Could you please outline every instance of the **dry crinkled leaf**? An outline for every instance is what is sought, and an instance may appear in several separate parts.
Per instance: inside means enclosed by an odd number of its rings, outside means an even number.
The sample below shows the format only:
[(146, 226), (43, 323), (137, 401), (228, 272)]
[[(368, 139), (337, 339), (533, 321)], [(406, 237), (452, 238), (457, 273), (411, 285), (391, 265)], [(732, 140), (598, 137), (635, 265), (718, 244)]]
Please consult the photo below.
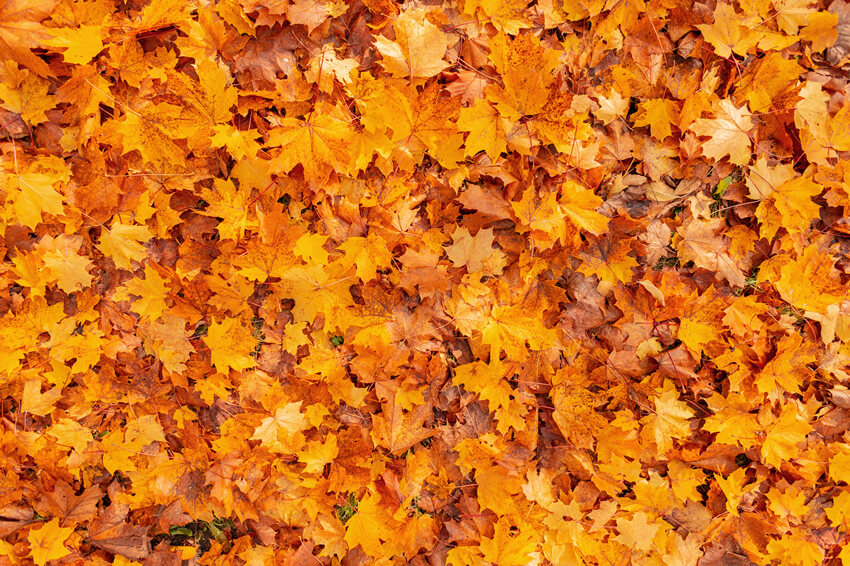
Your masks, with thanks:
[(99, 487), (95, 486), (85, 489), (82, 494), (77, 495), (68, 483), (60, 480), (55, 486), (52, 492), (45, 494), (44, 498), (39, 501), (36, 506), (40, 514), (59, 515), (66, 524), (84, 522), (92, 519), (98, 514), (97, 505), (103, 497), (103, 493)]
[(113, 554), (122, 556), (130, 560), (141, 560), (147, 557), (151, 552), (150, 540), (147, 534), (148, 528), (141, 526), (134, 526), (127, 523), (128, 508), (125, 504), (113, 503), (92, 523), (90, 530), (90, 540), (93, 545)]

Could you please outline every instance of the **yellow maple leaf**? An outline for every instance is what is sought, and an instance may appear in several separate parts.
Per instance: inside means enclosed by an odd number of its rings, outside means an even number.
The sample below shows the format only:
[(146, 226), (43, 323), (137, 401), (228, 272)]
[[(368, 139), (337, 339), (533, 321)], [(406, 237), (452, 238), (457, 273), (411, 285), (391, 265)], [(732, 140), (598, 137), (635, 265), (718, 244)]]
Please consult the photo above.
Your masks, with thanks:
[(175, 140), (186, 139), (193, 136), (198, 126), (185, 116), (183, 106), (161, 102), (147, 106), (139, 111), (134, 110), (125, 114), (122, 120), (110, 122), (119, 136), (125, 153), (135, 150), (139, 151), (144, 161), (152, 164), (158, 168), (165, 166), (185, 166), (185, 151)]
[(426, 18), (430, 11), (424, 8), (411, 8), (399, 15), (392, 23), (397, 41), (392, 41), (382, 36), (375, 37), (375, 46), (383, 57), (382, 65), (393, 77), (409, 77), (426, 78), (434, 76), (450, 65), (442, 59), (449, 45), (448, 36)]
[[(830, 523), (836, 526), (843, 524), (850, 520), (850, 491), (842, 490), (839, 494), (833, 497), (833, 506), (824, 511), (829, 519)], [(801, 514), (797, 516), (805, 516)]]
[(744, 490), (744, 487), (747, 482), (746, 475), (746, 470), (743, 468), (738, 468), (726, 477), (719, 476), (715, 476), (715, 480), (718, 486), (726, 497), (726, 508), (729, 513), (734, 516), (739, 516), (738, 505), (749, 490)]
[(529, 349), (538, 351), (554, 346), (558, 335), (557, 330), (546, 328), (538, 313), (530, 312), (520, 304), (508, 306), (497, 306), (492, 310), (485, 326), (482, 331), (482, 341), (491, 347), (491, 358), (498, 359), (503, 348), (511, 359), (523, 359), (527, 356), (526, 343)]
[(37, 529), (31, 529), (27, 538), (30, 544), (30, 555), (35, 563), (39, 566), (44, 566), (48, 561), (57, 560), (71, 553), (71, 550), (66, 547), (64, 543), (75, 529), (72, 527), (63, 528), (59, 526), (59, 519), (55, 518)]
[(162, 317), (152, 320), (148, 318), (140, 321), (138, 333), (143, 340), (145, 351), (154, 355), (163, 363), (163, 367), (168, 371), (178, 373), (186, 371), (186, 363), (194, 349), (190, 341), (191, 332), (186, 329), (186, 320), (166, 312)]
[(494, 528), (494, 534), (492, 538), (482, 536), (480, 540), (480, 546), (484, 559), (492, 563), (507, 566), (521, 566), (529, 563), (531, 554), (537, 547), (537, 537), (531, 525), (524, 525), (515, 532), (507, 517), (502, 517), (496, 524)]
[(596, 118), (602, 121), (603, 125), (607, 125), (620, 117), (626, 117), (629, 107), (629, 100), (621, 95), (615, 88), (608, 96), (599, 96), (598, 101), (600, 108), (592, 112)]
[(701, 144), (703, 155), (718, 161), (728, 155), (731, 162), (737, 165), (746, 165), (752, 157), (751, 141), (747, 133), (754, 127), (746, 104), (738, 109), (730, 99), (726, 98), (720, 101), (715, 111), (717, 117), (712, 119), (704, 118), (697, 119), (689, 128), (698, 135), (712, 138)]
[(700, 24), (696, 26), (702, 33), (705, 39), (712, 45), (719, 56), (725, 58), (729, 58), (733, 52), (738, 55), (746, 55), (750, 49), (756, 45), (760, 39), (759, 35), (753, 32), (740, 24), (743, 19), (735, 10), (732, 3), (718, 3), (714, 11), (714, 24)]
[(109, 229), (103, 228), (100, 238), (99, 248), (106, 256), (111, 257), (118, 269), (131, 269), (132, 261), (141, 262), (146, 256), (146, 250), (142, 244), (150, 240), (154, 236), (147, 227), (127, 224), (115, 220)]
[(795, 86), (802, 70), (796, 60), (784, 58), (780, 52), (772, 52), (767, 54), (756, 63), (752, 71), (746, 74), (740, 83), (739, 89), (735, 92), (748, 101), (749, 108), (754, 112), (764, 112), (768, 111), (775, 99), (780, 99), (788, 94), (797, 92)]
[(21, 411), (28, 412), (40, 416), (44, 416), (52, 412), (55, 405), (62, 397), (62, 387), (58, 386), (51, 389), (43, 393), (41, 391), (42, 384), (40, 379), (32, 379), (26, 381), (21, 399)]
[(608, 219), (595, 210), (603, 205), (603, 201), (590, 189), (586, 188), (571, 180), (565, 180), (561, 187), (559, 202), (562, 212), (572, 223), (575, 227), (595, 235), (600, 235), (607, 231)]
[(464, 11), (474, 17), (477, 8), (486, 15), (484, 19), (489, 19), (497, 29), (511, 35), (516, 35), (522, 30), (532, 26), (526, 14), (527, 4), (522, 0), (472, 0), (464, 3)]
[(383, 406), (382, 413), (373, 417), (372, 437), (376, 444), (383, 446), (396, 455), (400, 454), (434, 434), (433, 429), (423, 425), (432, 417), (431, 405), (423, 404), (416, 406), (406, 414), (394, 393)]
[(492, 160), (497, 159), (501, 153), (507, 151), (504, 121), (494, 107), (487, 100), (477, 99), (471, 107), (461, 108), (457, 124), (459, 130), (470, 133), (465, 141), (465, 155), (472, 156), (483, 150)]
[[(13, 63), (6, 67), (6, 81), (0, 83), (0, 107), (4, 108), (21, 115), (21, 119), (33, 125), (41, 124), (47, 120), (45, 112), (55, 107), (59, 100), (53, 95), (48, 94), (49, 82), (26, 69), (19, 70), (10, 68)], [(0, 24), (0, 34), (2, 34), (2, 28)]]
[(366, 237), (352, 237), (337, 247), (345, 254), (343, 261), (346, 270), (352, 265), (356, 266), (355, 274), (365, 283), (375, 278), (379, 269), (383, 269), (391, 265), (393, 258), (392, 254), (388, 251), (386, 242), (379, 236), (370, 232)]
[(168, 287), (166, 282), (152, 266), (145, 265), (145, 279), (135, 278), (128, 281), (116, 291), (112, 298), (117, 301), (130, 299), (131, 295), (139, 297), (132, 301), (132, 310), (140, 315), (149, 317), (153, 319), (158, 319), (167, 307), (165, 300), (168, 295)]
[(56, 238), (46, 235), (39, 241), (38, 248), (45, 251), (42, 259), (50, 277), (56, 280), (58, 287), (68, 293), (75, 292), (91, 285), (92, 277), (88, 270), (93, 262), (87, 257), (77, 253), (83, 243), (82, 237), (78, 235), (72, 236), (60, 235)]
[(774, 237), (779, 228), (784, 228), (790, 232), (807, 232), (812, 222), (819, 219), (820, 206), (811, 200), (820, 194), (824, 187), (813, 181), (811, 172), (787, 181), (776, 187), (760, 202), (755, 214), (761, 223), (760, 228), (760, 236), (770, 239)]
[(525, 428), (524, 419), (528, 409), (515, 397), (516, 393), (505, 379), (505, 369), (500, 361), (491, 359), (490, 364), (485, 364), (480, 361), (461, 365), (456, 368), (453, 382), (463, 385), (466, 391), (478, 394), (480, 399), (487, 402), (489, 410), (496, 415), (498, 431), (505, 433), (512, 427), (516, 430), (521, 430)]
[(296, 255), (300, 257), (308, 264), (321, 265), (327, 264), (329, 255), (323, 247), (328, 238), (326, 235), (311, 233), (307, 233), (300, 237), (296, 242), (293, 251)]
[(53, 187), (59, 180), (54, 175), (33, 171), (28, 171), (23, 173), (14, 175), (6, 174), (2, 175), (4, 186), (10, 188), (13, 195), (13, 203), (16, 219), (21, 223), (33, 229), (41, 222), (45, 213), (56, 215), (63, 214), (63, 196)]
[(673, 440), (690, 436), (691, 432), (689, 419), (693, 417), (694, 413), (685, 402), (678, 400), (678, 391), (670, 381), (665, 381), (661, 394), (654, 399), (655, 412), (646, 418), (653, 428), (655, 442), (659, 453), (664, 454), (673, 447)]
[(247, 228), (256, 224), (249, 219), (249, 205), (253, 199), (251, 191), (246, 189), (242, 186), (237, 187), (232, 179), (222, 179), (216, 178), (212, 189), (203, 189), (201, 195), (208, 205), (201, 213), (205, 215), (222, 219), (217, 228), (219, 234), (222, 239), (238, 240), (242, 238)]
[(501, 115), (512, 121), (518, 121), (524, 116), (532, 116), (544, 109), (549, 97), (549, 87), (554, 80), (552, 72), (558, 63), (558, 55), (555, 51), (544, 48), (533, 34), (523, 34), (511, 39), (501, 32), (490, 40), (491, 53), (490, 57), (502, 77), (504, 87), (496, 85), (489, 85), (486, 90), (487, 97), (496, 107)]
[(649, 126), (652, 136), (658, 140), (662, 140), (672, 134), (671, 125), (679, 122), (679, 110), (675, 101), (667, 99), (652, 99), (640, 103), (638, 106), (638, 112), (635, 116), (635, 126)]
[(629, 519), (619, 517), (616, 521), (617, 529), (620, 533), (613, 539), (629, 548), (633, 548), (643, 551), (649, 551), (652, 547), (654, 537), (661, 527), (661, 525), (653, 521), (651, 523), (652, 516), (647, 513), (641, 511), (636, 513)]
[(457, 267), (465, 267), (470, 274), (480, 272), (486, 275), (500, 274), (505, 264), (505, 255), (499, 250), (493, 248), (494, 237), (492, 228), (480, 229), (473, 238), (466, 227), (458, 227), (452, 236), (452, 244), (446, 247), (446, 253), (450, 261)]
[(823, 563), (824, 556), (824, 552), (818, 544), (810, 540), (804, 535), (793, 532), (778, 539), (770, 539), (767, 545), (767, 551), (772, 562), (783, 564), (806, 566), (817, 566)]
[(358, 545), (368, 554), (372, 556), (381, 556), (382, 541), (388, 541), (393, 533), (396, 522), (381, 504), (381, 496), (370, 492), (358, 504), (356, 513), (346, 522), (344, 540), (349, 545), (349, 549), (353, 549)]
[(317, 441), (309, 441), (304, 450), (298, 455), (298, 460), (306, 465), (303, 472), (308, 474), (321, 473), (326, 464), (330, 463), (339, 454), (339, 449), (337, 437), (330, 434), (325, 442)]
[(319, 103), (312, 112), (303, 119), (285, 117), (280, 122), (280, 126), (270, 131), (267, 146), (280, 149), (272, 160), (272, 166), (284, 173), (288, 173), (299, 164), (303, 167), (305, 179), (311, 183), (317, 185), (325, 181), (333, 171), (343, 172), (348, 170), (350, 160), (349, 147), (355, 137), (347, 111), (338, 106), (332, 106), (326, 103)]
[(254, 366), (256, 361), (252, 354), (257, 343), (257, 339), (253, 335), (249, 325), (238, 319), (230, 318), (225, 318), (220, 322), (214, 322), (209, 326), (208, 333), (203, 339), (210, 350), (213, 365), (217, 370), (226, 373), (231, 369), (241, 371)]
[(761, 453), (764, 463), (778, 469), (783, 462), (790, 461), (798, 452), (798, 447), (812, 430), (812, 426), (801, 416), (795, 404), (789, 402), (784, 405), (778, 418), (765, 426), (766, 435), (761, 447)]
[(255, 430), (251, 439), (260, 441), (271, 450), (284, 453), (289, 452), (291, 445), (290, 440), (310, 426), (307, 415), (300, 412), (302, 401), (286, 404), (276, 409), (274, 416), (265, 418)]
[(51, 28), (50, 33), (54, 36), (43, 43), (54, 48), (65, 48), (62, 54), (65, 61), (72, 64), (85, 65), (104, 48), (101, 38), (101, 25), (83, 25), (77, 28)]

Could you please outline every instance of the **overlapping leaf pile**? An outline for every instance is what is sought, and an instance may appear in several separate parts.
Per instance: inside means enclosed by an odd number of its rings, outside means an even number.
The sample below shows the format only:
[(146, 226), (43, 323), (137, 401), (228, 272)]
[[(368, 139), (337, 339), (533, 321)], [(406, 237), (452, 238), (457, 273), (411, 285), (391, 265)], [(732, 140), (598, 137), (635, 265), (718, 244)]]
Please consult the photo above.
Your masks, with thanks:
[(850, 13), (844, 1), (759, 0), (734, 3), (641, 1), (472, 0), (399, 4), (385, 0), (227, 0), (219, 1), (8, 0), (0, 6), (3, 240), (0, 360), (0, 563), (241, 564), (718, 564), (848, 564), (850, 377), (850, 161), (850, 101), (846, 100)]

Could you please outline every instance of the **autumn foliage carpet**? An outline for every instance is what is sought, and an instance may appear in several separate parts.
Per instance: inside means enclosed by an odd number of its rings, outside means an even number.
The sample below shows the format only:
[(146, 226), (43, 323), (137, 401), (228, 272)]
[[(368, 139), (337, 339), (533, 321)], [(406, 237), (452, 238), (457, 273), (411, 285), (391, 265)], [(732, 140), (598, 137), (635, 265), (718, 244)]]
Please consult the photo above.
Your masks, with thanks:
[(842, 0), (684, 0), (453, 0), (398, 3), (387, 0), (4, 0), (0, 2), (0, 501), (0, 564), (290, 565), (787, 565), (850, 564), (850, 90), (850, 7)]

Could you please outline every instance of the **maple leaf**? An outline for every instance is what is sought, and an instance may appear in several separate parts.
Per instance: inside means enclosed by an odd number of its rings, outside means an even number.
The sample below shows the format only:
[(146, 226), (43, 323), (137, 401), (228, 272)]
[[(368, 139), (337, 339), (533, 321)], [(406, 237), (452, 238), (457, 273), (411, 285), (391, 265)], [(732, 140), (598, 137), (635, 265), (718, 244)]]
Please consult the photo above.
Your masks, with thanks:
[(491, 358), (499, 358), (499, 349), (504, 349), (512, 359), (524, 359), (525, 349), (526, 342), (531, 350), (541, 350), (553, 346), (556, 340), (556, 332), (552, 329), (546, 328), (536, 313), (529, 312), (520, 305), (495, 307), (491, 312), (485, 327), (482, 331), (482, 341), (491, 346)]
[(480, 399), (487, 401), (490, 411), (495, 413), (498, 421), (497, 431), (506, 432), (511, 427), (521, 431), (524, 427), (524, 418), (527, 410), (515, 397), (515, 392), (505, 379), (505, 369), (499, 361), (492, 361), (488, 366), (480, 361), (456, 367), (453, 379), (457, 384), (462, 384), (467, 391), (479, 394)]
[(165, 300), (168, 294), (166, 282), (151, 265), (145, 265), (145, 279), (135, 278), (129, 281), (112, 296), (113, 300), (127, 300), (132, 295), (140, 297), (133, 302), (133, 311), (144, 316), (148, 316), (152, 319), (159, 319), (167, 306)]
[[(182, 102), (188, 105), (192, 112), (198, 115), (198, 120), (212, 124), (222, 123), (228, 121), (232, 115), (230, 110), (237, 102), (237, 89), (229, 84), (229, 77), (222, 68), (211, 60), (205, 59), (197, 62), (195, 66), (199, 81), (194, 81), (184, 73), (172, 72), (168, 73), (168, 81), (169, 89), (179, 95)], [(180, 118), (188, 118), (185, 111)]]
[(395, 522), (385, 508), (381, 506), (381, 496), (370, 492), (359, 503), (356, 512), (346, 524), (344, 540), (352, 549), (358, 545), (369, 555), (377, 556), (381, 554), (382, 543), (391, 539)]
[(95, 25), (83, 25), (77, 28), (57, 28), (49, 30), (53, 37), (43, 42), (46, 45), (65, 49), (62, 53), (64, 60), (69, 63), (82, 65), (86, 64), (104, 48), (100, 35), (101, 26)]
[(366, 238), (358, 237), (350, 238), (337, 247), (345, 254), (345, 263), (349, 266), (356, 265), (356, 276), (366, 282), (376, 277), (378, 269), (382, 269), (391, 266), (392, 256), (387, 249), (386, 244), (382, 239), (374, 234), (369, 234)]
[(799, 65), (793, 60), (786, 60), (779, 52), (771, 52), (761, 59), (751, 73), (747, 75), (746, 79), (741, 81), (741, 95), (748, 100), (748, 106), (754, 112), (763, 112), (768, 110), (775, 99), (782, 99), (789, 91), (796, 92), (793, 88), (800, 73)]
[(613, 90), (609, 96), (599, 96), (598, 101), (600, 109), (593, 111), (594, 116), (601, 120), (604, 125), (608, 125), (619, 117), (625, 117), (628, 112), (628, 102), (617, 90)]
[(529, 555), (537, 547), (534, 534), (529, 528), (522, 529), (517, 533), (511, 533), (512, 527), (504, 517), (495, 524), (493, 538), (482, 537), (480, 547), (485, 559), (494, 564), (521, 565), (528, 563)]
[(346, 171), (350, 160), (348, 147), (353, 137), (353, 131), (346, 115), (341, 108), (321, 104), (314, 113), (310, 113), (304, 120), (287, 117), (280, 121), (280, 126), (270, 132), (268, 146), (281, 148), (272, 162), (275, 168), (287, 173), (299, 164), (303, 166), (305, 178), (310, 182), (316, 184), (323, 182), (332, 171)]
[(459, 227), (452, 236), (453, 243), (446, 248), (446, 253), (450, 261), (457, 267), (465, 266), (470, 273), (482, 272), (486, 275), (500, 274), (504, 265), (504, 255), (498, 250), (493, 248), (494, 237), (492, 229), (481, 229), (473, 238), (465, 227)]
[[(323, 1), (296, 0), (286, 8), (287, 19), (294, 24), (301, 24), (307, 26), (309, 32), (311, 33), (326, 21), (328, 17), (342, 15), (348, 7), (344, 3)], [(336, 9), (341, 3), (342, 11), (340, 12)]]
[(429, 10), (422, 8), (412, 8), (401, 13), (392, 23), (397, 41), (392, 41), (382, 36), (375, 37), (375, 46), (383, 57), (382, 65), (393, 77), (416, 77), (425, 78), (435, 76), (450, 65), (442, 59), (449, 45), (448, 37), (436, 26), (428, 20)]
[(299, 461), (306, 464), (304, 469), (304, 473), (321, 473), (325, 466), (331, 462), (339, 453), (338, 441), (336, 436), (329, 436), (326, 442), (314, 441), (309, 441), (306, 448), (298, 457)]
[(230, 368), (241, 371), (254, 366), (256, 361), (251, 355), (257, 342), (252, 333), (249, 326), (238, 319), (225, 318), (220, 322), (213, 322), (208, 329), (208, 334), (204, 337), (204, 341), (210, 349), (213, 366), (218, 370), (226, 373)]
[(617, 528), (619, 533), (615, 539), (622, 544), (627, 547), (645, 551), (649, 550), (653, 544), (653, 540), (661, 525), (648, 522), (649, 515), (644, 512), (638, 512), (631, 519), (617, 518)]
[(139, 327), (139, 334), (143, 340), (145, 350), (154, 355), (160, 360), (167, 371), (178, 373), (184, 372), (191, 353), (195, 351), (189, 339), (191, 334), (186, 328), (186, 320), (169, 313), (165, 313), (153, 321), (149, 318), (140, 322)]
[(652, 136), (658, 140), (662, 140), (672, 134), (670, 125), (678, 122), (679, 116), (678, 108), (675, 102), (671, 100), (661, 99), (654, 99), (645, 101), (639, 104), (639, 110), (635, 117), (635, 126), (649, 126)]
[(61, 235), (55, 239), (46, 234), (39, 242), (38, 249), (45, 251), (42, 260), (49, 273), (51, 278), (56, 280), (59, 288), (68, 293), (80, 290), (91, 285), (92, 277), (88, 270), (92, 263), (89, 258), (78, 253), (83, 242), (80, 236), (67, 236)]
[(716, 109), (717, 118), (711, 119), (700, 118), (691, 125), (690, 129), (699, 136), (710, 136), (710, 140), (701, 145), (703, 154), (718, 161), (728, 155), (732, 164), (743, 165), (749, 163), (751, 156), (751, 143), (748, 133), (754, 126), (746, 105), (737, 108), (729, 98), (720, 101)]
[(43, 27), (41, 23), (51, 12), (58, 2), (54, 0), (13, 0), (4, 2), (0, 10), (0, 51), (7, 60), (20, 62), (40, 75), (45, 76), (50, 73), (47, 64), (33, 53), (30, 49), (40, 47), (45, 41), (51, 39), (50, 31)]
[(32, 413), (39, 416), (44, 416), (52, 412), (55, 405), (62, 395), (62, 387), (57, 386), (43, 393), (41, 391), (41, 381), (37, 379), (32, 379), (25, 382), (23, 392), (21, 398), (21, 408), (26, 412)]
[(427, 404), (419, 405), (406, 414), (394, 394), (386, 403), (381, 414), (374, 417), (372, 435), (375, 442), (385, 447), (392, 453), (396, 455), (400, 454), (422, 441), (432, 436), (434, 432), (423, 425), (431, 419), (431, 407)]
[(36, 74), (23, 69), (16, 72), (10, 72), (7, 67), (7, 82), (0, 83), (0, 99), (2, 99), (2, 107), (19, 115), (24, 122), (32, 124), (41, 124), (47, 120), (46, 112), (54, 107), (59, 102), (55, 96), (48, 94), (49, 83)]
[(670, 381), (666, 381), (660, 396), (655, 398), (655, 412), (648, 420), (653, 428), (655, 441), (660, 453), (664, 453), (672, 448), (672, 443), (674, 439), (690, 436), (690, 428), (688, 420), (694, 415), (693, 410), (689, 408), (687, 404), (677, 399), (678, 395), (676, 388)]
[(522, 3), (522, 0), (473, 0), (464, 4), (464, 9), (466, 13), (474, 16), (477, 8), (485, 15), (485, 17), (491, 20), (497, 29), (511, 35), (517, 35), (521, 29), (525, 29), (531, 27), (531, 23), (525, 18), (524, 13), (527, 6)]
[(34, 228), (43, 218), (45, 213), (57, 215), (63, 212), (62, 202), (63, 196), (53, 187), (58, 178), (53, 174), (39, 172), (32, 168), (27, 172), (13, 175), (3, 174), (5, 186), (12, 188), (14, 196), (14, 208), (18, 219), (25, 225)]
[(276, 409), (274, 416), (263, 419), (261, 425), (256, 428), (251, 439), (259, 440), (272, 451), (289, 452), (289, 439), (309, 427), (307, 416), (300, 412), (301, 402), (292, 402)]
[(477, 99), (471, 107), (461, 108), (457, 124), (458, 129), (470, 133), (464, 142), (466, 156), (472, 156), (483, 150), (492, 159), (496, 159), (499, 155), (507, 150), (505, 127), (499, 114), (493, 106), (485, 100)]
[(600, 279), (614, 285), (618, 282), (629, 282), (633, 276), (632, 268), (637, 266), (637, 261), (629, 255), (632, 251), (630, 243), (615, 239), (609, 238), (588, 239), (587, 249), (581, 252), (583, 263), (579, 268), (580, 272), (588, 276), (594, 275)]
[(30, 554), (34, 562), (39, 566), (43, 566), (49, 561), (59, 559), (71, 553), (71, 550), (67, 548), (64, 543), (75, 529), (72, 527), (63, 528), (59, 526), (59, 519), (55, 518), (37, 529), (31, 529), (28, 538), (30, 545)]
[(501, 33), (491, 40), (491, 53), (489, 57), (503, 77), (504, 87), (493, 85), (488, 86), (486, 90), (487, 98), (494, 103), (500, 114), (509, 120), (518, 120), (524, 116), (532, 116), (540, 112), (546, 104), (548, 97), (548, 88), (554, 80), (551, 73), (557, 64), (555, 52), (545, 50), (532, 34), (524, 34), (512, 39)]
[(397, 144), (395, 149), (402, 155), (413, 152), (418, 141), (444, 167), (454, 167), (464, 156), (462, 148), (463, 136), (458, 130), (454, 120), (460, 112), (459, 100), (443, 98), (439, 84), (433, 83), (420, 93), (411, 88), (391, 91), (393, 105), (381, 110), (389, 113), (387, 124), (393, 131), (392, 141)]
[(125, 504), (117, 503), (112, 503), (98, 519), (92, 522), (90, 530), (90, 540), (93, 545), (116, 555), (120, 555), (131, 560), (142, 560), (151, 553), (150, 542), (146, 534), (148, 528), (141, 526), (132, 526), (126, 522), (129, 507)]
[(217, 228), (221, 237), (225, 239), (240, 240), (243, 236), (246, 229), (254, 225), (249, 219), (249, 205), (253, 198), (250, 191), (236, 186), (232, 179), (214, 179), (214, 190), (204, 189), (202, 195), (209, 206), (203, 211), (205, 215), (222, 219)]
[[(811, 222), (818, 218), (820, 207), (811, 200), (822, 192), (824, 187), (814, 182), (809, 173), (785, 181), (775, 186), (765, 187), (758, 192), (763, 196), (756, 211), (756, 216), (761, 222), (760, 232), (762, 236), (769, 239), (774, 237), (779, 228), (785, 228), (790, 232), (804, 232), (808, 230)], [(762, 176), (762, 180), (768, 179)]]
[[(40, 513), (61, 515), (66, 524), (70, 522), (78, 523), (93, 519), (98, 513), (97, 505), (103, 497), (103, 493), (98, 486), (88, 487), (78, 496), (75, 491), (67, 482), (59, 480), (54, 487), (53, 491), (49, 492), (38, 502), (37, 507)], [(89, 441), (91, 437), (89, 432)]]
[(740, 23), (742, 19), (736, 12), (732, 3), (718, 3), (714, 11), (714, 24), (700, 24), (695, 26), (700, 30), (707, 41), (714, 47), (716, 52), (720, 57), (729, 58), (733, 52), (738, 55), (746, 55), (756, 44), (760, 39), (758, 35)]
[(124, 269), (130, 269), (133, 261), (140, 262), (146, 257), (146, 251), (142, 243), (149, 241), (154, 236), (146, 226), (140, 226), (124, 224), (116, 219), (108, 229), (104, 228), (101, 234), (99, 247), (104, 254), (112, 258), (117, 268)]
[(794, 404), (786, 404), (776, 420), (767, 425), (765, 438), (761, 448), (762, 458), (767, 465), (779, 468), (782, 463), (791, 459), (797, 452), (797, 447), (812, 430), (811, 425), (802, 418)]
[(682, 225), (678, 230), (682, 241), (676, 245), (680, 257), (685, 261), (693, 261), (697, 265), (716, 272), (735, 286), (739, 287), (744, 285), (746, 281), (744, 274), (729, 251), (729, 245), (720, 234), (724, 225), (722, 219), (708, 219), (694, 218)]
[(185, 116), (183, 106), (160, 102), (148, 106), (138, 111), (134, 110), (126, 113), (122, 120), (110, 122), (120, 137), (125, 152), (138, 150), (144, 161), (157, 167), (170, 166), (185, 166), (185, 151), (174, 141), (192, 136), (196, 128), (191, 120)]

